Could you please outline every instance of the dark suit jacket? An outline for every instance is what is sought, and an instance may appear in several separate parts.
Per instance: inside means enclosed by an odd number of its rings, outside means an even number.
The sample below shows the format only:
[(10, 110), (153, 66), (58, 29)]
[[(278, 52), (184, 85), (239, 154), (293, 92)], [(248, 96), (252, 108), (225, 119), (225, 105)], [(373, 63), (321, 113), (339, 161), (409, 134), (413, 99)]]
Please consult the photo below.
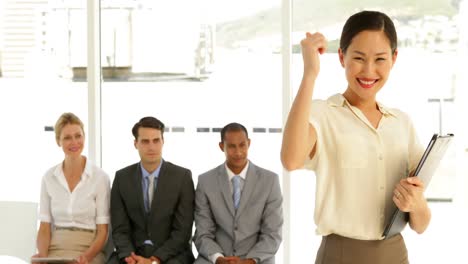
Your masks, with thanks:
[[(131, 165), (116, 172), (111, 191), (111, 213), (112, 235), (117, 254), (119, 259), (129, 256), (131, 252), (145, 257), (156, 256), (164, 263), (193, 263), (194, 259), (190, 241), (192, 233), (194, 204), (194, 186), (190, 170), (181, 167), (163, 160), (151, 208), (149, 214), (145, 212), (143, 195), (142, 191), (141, 170), (139, 163)], [(151, 240), (155, 246), (149, 246), (142, 243), (146, 240)]]

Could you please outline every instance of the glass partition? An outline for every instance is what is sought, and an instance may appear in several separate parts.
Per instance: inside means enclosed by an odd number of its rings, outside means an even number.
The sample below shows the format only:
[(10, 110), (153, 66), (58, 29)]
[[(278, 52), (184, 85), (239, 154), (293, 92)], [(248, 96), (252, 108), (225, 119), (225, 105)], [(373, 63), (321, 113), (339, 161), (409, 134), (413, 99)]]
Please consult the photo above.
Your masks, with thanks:
[[(196, 1), (186, 0), (164, 1), (101, 1), (101, 16), (102, 55), (104, 82), (102, 86), (102, 112), (103, 168), (113, 177), (116, 170), (139, 161), (138, 154), (133, 145), (132, 127), (141, 117), (150, 115), (159, 118), (166, 126), (163, 158), (174, 163), (191, 169), (196, 185), (198, 176), (224, 162), (224, 154), (219, 148), (220, 128), (231, 122), (239, 122), (246, 126), (252, 141), (249, 154), (250, 160), (258, 165), (281, 174), (282, 170), (279, 158), (279, 149), (281, 141), (281, 56), (279, 52), (281, 46), (280, 1)], [(283, 259), (279, 253), (277, 259)]]
[[(53, 127), (58, 117), (64, 112), (74, 112), (87, 124), (87, 97), (86, 79), (74, 80), (72, 74), (76, 57), (86, 57), (86, 36), (85, 31), (86, 15), (76, 16), (75, 7), (65, 5), (63, 1), (25, 1), (0, 1), (0, 86), (0, 120), (1, 124), (0, 139), (3, 175), (0, 179), (0, 200), (30, 201), (39, 202), (40, 181), (48, 168), (63, 161), (63, 150), (56, 145)], [(78, 65), (86, 67), (86, 59)], [(77, 30), (70, 29), (76, 24), (80, 26)], [(88, 153), (86, 148), (84, 154)], [(74, 37), (78, 34), (79, 38)]]

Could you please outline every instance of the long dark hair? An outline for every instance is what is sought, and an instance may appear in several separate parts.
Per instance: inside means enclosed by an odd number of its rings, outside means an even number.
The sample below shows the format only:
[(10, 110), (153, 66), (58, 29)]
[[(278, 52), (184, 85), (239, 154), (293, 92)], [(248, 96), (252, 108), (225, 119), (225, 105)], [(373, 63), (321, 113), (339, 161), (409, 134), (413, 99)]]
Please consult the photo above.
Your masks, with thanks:
[(390, 18), (385, 14), (381, 12), (375, 11), (362, 11), (355, 14), (348, 18), (343, 28), (340, 41), (340, 48), (344, 54), (347, 50), (347, 49), (351, 43), (352, 39), (358, 34), (363, 31), (368, 30), (383, 31), (386, 35), (390, 43), (392, 54), (396, 51), (397, 47), (397, 35), (394, 24)]

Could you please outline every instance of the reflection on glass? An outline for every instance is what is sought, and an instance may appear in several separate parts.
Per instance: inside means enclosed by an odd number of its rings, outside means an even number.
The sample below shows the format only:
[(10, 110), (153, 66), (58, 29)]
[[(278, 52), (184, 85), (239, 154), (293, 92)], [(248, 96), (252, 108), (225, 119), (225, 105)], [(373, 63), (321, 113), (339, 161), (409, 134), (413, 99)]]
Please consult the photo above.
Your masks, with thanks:
[[(38, 201), (39, 197), (40, 181), (47, 169), (60, 162), (63, 157), (60, 149), (56, 144), (52, 128), (57, 118), (65, 111), (69, 111), (83, 117), (87, 117), (86, 98), (86, 82), (75, 82), (71, 80), (70, 68), (71, 54), (68, 49), (69, 37), (68, 25), (73, 18), (63, 6), (63, 1), (30, 0), (0, 1), (0, 113), (1, 130), (0, 134), (1, 156), (5, 159), (2, 163), (2, 170), (4, 177), (0, 177), (0, 200)], [(86, 34), (74, 43), (80, 46), (80, 52), (86, 56)], [(81, 65), (86, 67), (86, 61)]]

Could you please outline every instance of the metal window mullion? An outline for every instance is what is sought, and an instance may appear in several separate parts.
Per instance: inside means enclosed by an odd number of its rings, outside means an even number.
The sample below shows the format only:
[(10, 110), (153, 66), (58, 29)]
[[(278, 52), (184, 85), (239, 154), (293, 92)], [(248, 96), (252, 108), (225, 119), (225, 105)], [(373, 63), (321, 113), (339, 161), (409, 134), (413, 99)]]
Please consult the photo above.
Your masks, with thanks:
[[(283, 127), (286, 122), (291, 105), (292, 99), (291, 75), (292, 61), (291, 59), (292, 55), (292, 0), (282, 0), (282, 53), (282, 121)], [(283, 264), (291, 263), (291, 223), (290, 219), (291, 215), (291, 190), (290, 173), (283, 168), (282, 186), (283, 190), (283, 213), (284, 217), (283, 232)]]
[(87, 138), (88, 144), (88, 158), (93, 161), (96, 165), (100, 167), (102, 166), (101, 151), (102, 142), (101, 141), (101, 82), (100, 43), (101, 45), (100, 36), (100, 0), (87, 0), (87, 72), (88, 94), (88, 134)]

